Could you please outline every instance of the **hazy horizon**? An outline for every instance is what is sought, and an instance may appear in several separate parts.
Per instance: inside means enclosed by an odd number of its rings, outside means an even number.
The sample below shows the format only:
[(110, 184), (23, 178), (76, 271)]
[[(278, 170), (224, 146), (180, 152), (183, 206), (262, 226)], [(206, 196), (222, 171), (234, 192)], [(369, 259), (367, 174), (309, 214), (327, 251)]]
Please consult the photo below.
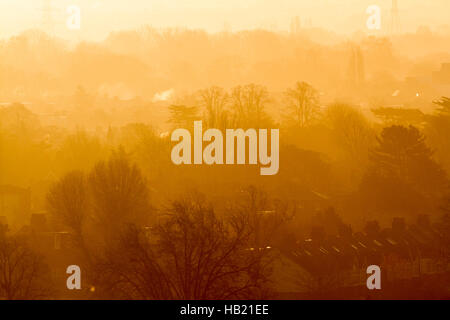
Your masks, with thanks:
[[(144, 25), (149, 25), (156, 28), (183, 27), (191, 29), (203, 29), (209, 32), (222, 31), (226, 27), (232, 31), (259, 28), (269, 29), (277, 31), (288, 31), (293, 17), (298, 16), (302, 25), (323, 28), (341, 34), (351, 34), (357, 31), (367, 31), (365, 23), (368, 17), (366, 10), (369, 5), (379, 5), (382, 11), (381, 33), (387, 32), (390, 20), (391, 0), (325, 0), (307, 1), (303, 0), (259, 1), (253, 0), (244, 2), (235, 0), (210, 2), (205, 0), (154, 0), (150, 1), (134, 0), (125, 2), (117, 0), (98, 0), (94, 1), (80, 0), (53, 0), (51, 19), (52, 30), (55, 35), (68, 39), (101, 40), (113, 31), (138, 28)], [(401, 32), (414, 32), (421, 26), (427, 26), (434, 30), (444, 27), (448, 28), (448, 13), (450, 2), (445, 0), (434, 0), (425, 2), (417, 0), (402, 1), (398, 1)], [(0, 0), (0, 37), (4, 38), (18, 34), (28, 29), (43, 28), (43, 1), (17, 0)], [(68, 30), (65, 26), (67, 17), (66, 8), (70, 5), (78, 5), (82, 10), (81, 30)]]

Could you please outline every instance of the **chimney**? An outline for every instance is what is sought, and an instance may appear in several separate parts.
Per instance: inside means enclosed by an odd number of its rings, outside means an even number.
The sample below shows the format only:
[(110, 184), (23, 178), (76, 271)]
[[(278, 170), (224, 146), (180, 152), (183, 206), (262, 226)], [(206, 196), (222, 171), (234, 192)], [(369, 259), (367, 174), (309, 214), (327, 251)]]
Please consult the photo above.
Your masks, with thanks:
[(430, 223), (429, 215), (426, 214), (422, 214), (418, 216), (417, 222), (418, 226), (422, 227), (423, 228), (429, 228), (431, 224)]
[(351, 225), (342, 224), (339, 228), (339, 235), (343, 238), (351, 238), (353, 234), (352, 230)]
[(8, 230), (9, 230), (7, 220), (8, 219), (4, 216), (0, 216), (0, 235), (5, 235)]
[(326, 236), (325, 230), (323, 227), (319, 226), (313, 226), (311, 232), (311, 238), (317, 243), (321, 243), (325, 240)]
[(372, 221), (368, 221), (364, 229), (365, 233), (370, 237), (374, 237), (378, 235), (380, 231), (380, 227), (378, 221), (374, 220)]
[(404, 218), (396, 217), (393, 220), (392, 224), (392, 228), (394, 232), (401, 232), (405, 231), (406, 227), (405, 219)]
[(54, 249), (56, 250), (60, 250), (62, 246), (61, 243), (62, 245), (62, 234), (60, 233), (54, 233)]
[(31, 221), (31, 227), (32, 231), (37, 232), (42, 232), (46, 231), (47, 227), (47, 222), (45, 214), (32, 214)]

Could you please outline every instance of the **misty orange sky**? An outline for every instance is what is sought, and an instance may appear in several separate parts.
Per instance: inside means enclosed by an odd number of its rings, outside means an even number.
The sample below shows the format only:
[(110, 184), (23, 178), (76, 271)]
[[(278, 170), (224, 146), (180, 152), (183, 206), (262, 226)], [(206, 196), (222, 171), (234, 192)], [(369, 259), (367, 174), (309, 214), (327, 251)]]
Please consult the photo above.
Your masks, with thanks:
[[(176, 27), (201, 28), (212, 32), (224, 30), (224, 26), (233, 31), (256, 28), (264, 28), (279, 31), (288, 30), (292, 16), (298, 16), (303, 24), (330, 29), (338, 33), (350, 33), (365, 29), (365, 22), (367, 18), (366, 9), (369, 5), (378, 4), (382, 10), (382, 29), (387, 30), (390, 17), (391, 0), (248, 0), (244, 1), (238, 0), (129, 0), (47, 0), (52, 2), (52, 22), (55, 34), (70, 39), (103, 39), (111, 31), (137, 28), (143, 25), (150, 25), (154, 27)], [(399, 0), (401, 32), (415, 32), (419, 26), (426, 25), (437, 31), (441, 29), (448, 30), (449, 24), (450, 0)], [(31, 28), (41, 28), (43, 19), (42, 8), (45, 0), (0, 0), (0, 37), (8, 37)], [(78, 5), (82, 11), (82, 26), (80, 30), (70, 31), (65, 28), (66, 10), (68, 5)]]

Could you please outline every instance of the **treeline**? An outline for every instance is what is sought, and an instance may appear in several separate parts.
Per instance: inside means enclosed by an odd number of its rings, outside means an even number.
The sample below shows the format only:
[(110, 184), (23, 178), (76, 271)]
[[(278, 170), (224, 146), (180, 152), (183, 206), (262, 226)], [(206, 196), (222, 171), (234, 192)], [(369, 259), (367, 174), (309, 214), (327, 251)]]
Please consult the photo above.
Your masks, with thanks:
[[(0, 96), (2, 100), (13, 101), (52, 102), (66, 104), (75, 87), (81, 84), (88, 90), (110, 98), (129, 99), (136, 97), (151, 100), (156, 93), (171, 89), (178, 93), (193, 91), (213, 83), (230, 89), (236, 83), (260, 83), (275, 91), (280, 91), (301, 78), (322, 89), (327, 98), (346, 97), (357, 100), (378, 101), (381, 95), (391, 94), (406, 76), (417, 76), (436, 71), (441, 67), (432, 54), (432, 49), (441, 48), (438, 52), (446, 52), (446, 37), (434, 35), (410, 35), (402, 37), (393, 43), (387, 38), (380, 38), (363, 35), (351, 37), (352, 40), (336, 38), (330, 41), (321, 41), (320, 30), (307, 30), (293, 34), (279, 33), (261, 30), (211, 34), (201, 30), (171, 29), (158, 30), (150, 27), (145, 27), (138, 30), (112, 32), (105, 41), (70, 44), (61, 39), (53, 38), (37, 30), (31, 30), (10, 38), (0, 40)], [(355, 89), (351, 74), (353, 53), (358, 51), (361, 58), (363, 85)], [(423, 58), (408, 58), (408, 54), (420, 52)], [(419, 41), (429, 41), (427, 45), (418, 45)]]
[[(89, 131), (80, 128), (73, 130), (40, 124), (41, 118), (19, 103), (0, 108), (0, 183), (31, 188), (33, 208), (43, 211), (48, 188), (65, 173), (74, 170), (90, 170), (96, 163), (109, 157), (112, 151), (121, 147), (130, 159), (138, 165), (150, 182), (149, 192), (156, 203), (162, 203), (193, 187), (218, 199), (232, 197), (234, 189), (253, 184), (278, 197), (307, 204), (308, 208), (332, 204), (340, 207), (355, 221), (361, 219), (361, 210), (367, 215), (396, 214), (410, 215), (421, 210), (437, 212), (447, 191), (446, 176), (450, 169), (450, 154), (448, 144), (450, 117), (448, 97), (435, 101), (436, 112), (412, 119), (406, 109), (400, 114), (384, 108), (373, 109), (374, 116), (370, 119), (357, 107), (344, 103), (334, 103), (323, 107), (318, 91), (304, 81), (281, 93), (283, 103), (279, 105), (277, 117), (269, 106), (270, 96), (265, 86), (253, 84), (237, 86), (230, 90), (214, 87), (198, 91), (195, 96), (168, 107), (169, 116), (166, 120), (171, 128), (191, 128), (194, 120), (202, 120), (205, 126), (217, 128), (280, 128), (280, 172), (276, 176), (264, 179), (258, 176), (256, 167), (244, 165), (227, 167), (207, 166), (175, 166), (170, 160), (170, 132), (162, 132), (151, 118), (142, 118), (140, 123), (132, 123), (122, 126), (98, 127)], [(87, 110), (85, 117), (92, 118)]]
[[(230, 91), (215, 86), (199, 91), (191, 98), (170, 106), (167, 120), (171, 127), (189, 127), (196, 118), (202, 120), (207, 127), (223, 128), (280, 127), (280, 171), (276, 176), (262, 177), (255, 166), (175, 166), (170, 159), (170, 132), (163, 132), (151, 124), (151, 117), (123, 126), (71, 131), (60, 126), (45, 126), (40, 123), (41, 118), (22, 104), (14, 104), (0, 108), (0, 183), (31, 188), (32, 212), (44, 210), (48, 213), (51, 232), (69, 232), (73, 242), (72, 253), (87, 274), (87, 297), (165, 299), (266, 297), (271, 295), (270, 270), (275, 258), (273, 248), (284, 248), (310, 235), (314, 217), (325, 208), (334, 207), (339, 216), (359, 230), (371, 219), (386, 225), (395, 217), (404, 217), (408, 221), (415, 220), (418, 215), (427, 214), (435, 221), (449, 221), (441, 217), (448, 212), (448, 194), (450, 106), (448, 97), (435, 100), (435, 112), (412, 120), (407, 112), (392, 114), (392, 110), (374, 109), (375, 120), (369, 118), (358, 108), (346, 103), (321, 104), (319, 92), (306, 82), (300, 82), (283, 92), (278, 119), (268, 107), (270, 96), (264, 86), (253, 84), (233, 87)], [(37, 232), (27, 232), (27, 219), (2, 230), (0, 249), (6, 263), (28, 264), (34, 267), (10, 277), (0, 296), (10, 298), (36, 298), (44, 296), (59, 296), (53, 290), (62, 286), (46, 286), (54, 261), (33, 245)], [(80, 107), (84, 106), (85, 93), (79, 91)]]

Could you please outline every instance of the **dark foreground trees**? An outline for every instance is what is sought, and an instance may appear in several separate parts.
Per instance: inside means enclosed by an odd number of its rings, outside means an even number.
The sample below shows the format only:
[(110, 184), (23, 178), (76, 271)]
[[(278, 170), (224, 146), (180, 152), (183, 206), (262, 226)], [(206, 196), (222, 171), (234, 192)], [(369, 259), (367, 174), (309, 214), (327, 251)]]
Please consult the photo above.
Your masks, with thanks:
[(51, 187), (47, 195), (47, 199), (48, 209), (57, 224), (60, 224), (64, 226), (74, 233), (75, 237), (79, 244), (83, 244), (83, 227), (88, 214), (88, 192), (86, 179), (84, 173), (80, 171), (73, 171), (63, 177), (55, 184)]
[(77, 259), (82, 263), (86, 282), (95, 288), (95, 297), (100, 298), (154, 299), (224, 299), (261, 298), (267, 296), (271, 258), (269, 250), (261, 250), (255, 241), (258, 228), (262, 230), (262, 223), (255, 223), (255, 208), (238, 206), (227, 208), (226, 218), (221, 217), (203, 197), (196, 195), (172, 202), (168, 208), (161, 211), (158, 219), (153, 215), (149, 203), (147, 182), (138, 168), (123, 153), (117, 152), (107, 161), (98, 163), (88, 175), (78, 172), (69, 173), (52, 187), (47, 199), (50, 211), (55, 219), (67, 230), (71, 231), (80, 246), (79, 251), (85, 259)]
[(51, 282), (49, 270), (42, 257), (37, 253), (27, 244), (26, 240), (16, 237), (11, 237), (4, 235), (0, 235), (0, 300), (4, 299), (11, 300), (29, 300), (50, 298), (51, 294)]
[(83, 269), (84, 279), (87, 283), (95, 285), (99, 274), (104, 273), (99, 267), (105, 259), (105, 255), (108, 249), (118, 245), (122, 235), (129, 225), (144, 226), (148, 223), (151, 212), (147, 182), (140, 170), (134, 163), (130, 161), (125, 153), (119, 149), (106, 161), (98, 162), (89, 174), (79, 171), (74, 171), (65, 175), (51, 187), (47, 196), (47, 206), (58, 231), (67, 231), (71, 233), (73, 249), (72, 253), (78, 254), (77, 261)]
[(409, 216), (424, 210), (428, 210), (434, 205), (442, 200), (448, 181), (444, 171), (432, 157), (432, 152), (426, 144), (423, 134), (416, 127), (392, 126), (383, 129), (378, 141), (378, 145), (371, 154), (371, 164), (361, 184), (362, 197), (370, 207), (380, 209), (384, 211), (401, 212)]
[(131, 227), (121, 238), (120, 245), (111, 249), (104, 264), (104, 284), (119, 297), (138, 299), (225, 299), (262, 298), (267, 294), (268, 274), (271, 259), (267, 250), (257, 250), (251, 246), (253, 231), (252, 224), (246, 215), (237, 214), (228, 219), (219, 218), (212, 208), (200, 198), (192, 197), (182, 200), (174, 201), (165, 213), (166, 219), (150, 229)]
[(447, 173), (450, 172), (450, 99), (446, 97), (443, 97), (439, 100), (433, 102), (437, 107), (433, 115), (427, 115), (426, 121), (425, 132), (427, 137), (427, 141), (435, 152), (435, 157), (442, 165), (446, 169)]

